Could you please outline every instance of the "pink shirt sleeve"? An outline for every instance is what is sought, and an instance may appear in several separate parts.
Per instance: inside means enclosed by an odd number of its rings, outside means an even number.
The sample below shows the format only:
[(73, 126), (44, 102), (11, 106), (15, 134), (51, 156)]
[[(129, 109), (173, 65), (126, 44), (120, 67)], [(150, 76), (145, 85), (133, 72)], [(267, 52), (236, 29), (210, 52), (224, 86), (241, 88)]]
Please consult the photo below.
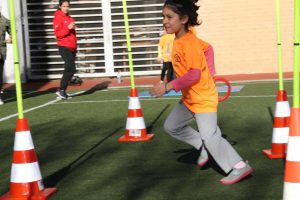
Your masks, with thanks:
[(201, 76), (201, 70), (199, 69), (191, 69), (184, 75), (170, 82), (172, 85), (175, 91), (177, 92), (183, 89), (187, 88), (191, 86), (199, 80)]
[(209, 46), (204, 53), (205, 55), (209, 70), (212, 76), (214, 76), (216, 73), (214, 61), (214, 51), (212, 46), (210, 44)]

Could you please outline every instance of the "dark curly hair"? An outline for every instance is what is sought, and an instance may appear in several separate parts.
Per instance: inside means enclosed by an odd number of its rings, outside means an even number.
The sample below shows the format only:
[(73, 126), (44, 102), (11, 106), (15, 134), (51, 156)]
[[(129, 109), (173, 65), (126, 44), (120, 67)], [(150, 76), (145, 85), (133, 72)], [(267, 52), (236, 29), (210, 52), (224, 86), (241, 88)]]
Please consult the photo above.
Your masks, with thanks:
[(70, 0), (59, 0), (59, 6), (63, 6), (61, 5), (65, 2), (68, 2), (70, 5)]
[(198, 21), (198, 15), (197, 11), (199, 8), (200, 7), (195, 4), (199, 1), (197, 0), (166, 0), (164, 4), (163, 8), (167, 7), (171, 8), (174, 12), (178, 14), (180, 17), (181, 18), (185, 16), (188, 16), (189, 19), (187, 24), (185, 24), (187, 30), (189, 26), (194, 26), (199, 25), (202, 23)]

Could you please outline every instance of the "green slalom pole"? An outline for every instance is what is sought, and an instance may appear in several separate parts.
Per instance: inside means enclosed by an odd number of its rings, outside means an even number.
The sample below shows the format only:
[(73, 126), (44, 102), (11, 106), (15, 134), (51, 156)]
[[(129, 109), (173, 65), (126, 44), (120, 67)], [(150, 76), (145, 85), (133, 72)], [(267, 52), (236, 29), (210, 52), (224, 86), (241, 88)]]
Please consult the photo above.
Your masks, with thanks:
[(279, 74), (278, 72), (279, 78), (279, 90), (284, 90), (283, 72), (282, 55), (281, 35), (280, 20), (281, 22), (280, 18), (281, 14), (280, 13), (280, 0), (276, 0), (276, 20), (277, 36), (277, 40), (278, 56), (278, 60)]
[(130, 72), (131, 88), (133, 89), (135, 88), (134, 73), (133, 66), (132, 55), (131, 44), (130, 37), (129, 24), (128, 19), (127, 4), (126, 0), (122, 0), (123, 8), (124, 19), (126, 35), (127, 46), (128, 54), (129, 64)]
[(295, 0), (294, 3), (294, 63), (293, 76), (294, 80), (293, 81), (293, 107), (295, 108), (299, 108), (299, 45), (300, 33), (299, 29), (300, 17), (300, 0)]
[(21, 85), (20, 70), (19, 59), (18, 50), (17, 35), (16, 26), (15, 17), (14, 0), (9, 0), (10, 19), (11, 31), (12, 42), (13, 46), (14, 56), (14, 64), (16, 92), (17, 99), (18, 115), (19, 119), (24, 119), (23, 106), (22, 90)]

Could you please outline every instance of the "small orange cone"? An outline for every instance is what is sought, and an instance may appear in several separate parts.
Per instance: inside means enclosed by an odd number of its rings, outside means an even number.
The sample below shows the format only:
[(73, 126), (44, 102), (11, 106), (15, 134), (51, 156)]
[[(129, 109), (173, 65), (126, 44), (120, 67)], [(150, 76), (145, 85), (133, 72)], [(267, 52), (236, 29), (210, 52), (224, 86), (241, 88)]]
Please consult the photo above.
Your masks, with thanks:
[(147, 132), (145, 124), (141, 107), (138, 95), (138, 92), (136, 88), (132, 89), (131, 89), (130, 93), (128, 111), (128, 115), (126, 125), (126, 130), (125, 135), (121, 137), (118, 141), (121, 142), (130, 142), (147, 141), (151, 140), (154, 135), (155, 134), (147, 134)]
[(45, 189), (42, 182), (42, 177), (41, 175), (37, 157), (34, 147), (32, 139), (27, 120), (25, 119), (18, 119), (17, 121), (13, 156), (11, 172), (10, 191), (5, 195), (0, 197), (1, 200), (45, 200), (58, 190), (55, 188)]
[(287, 154), (285, 166), (284, 184), (283, 199), (284, 200), (298, 200), (300, 195), (300, 140), (300, 108), (292, 108), (290, 126), (289, 136), (287, 150)]
[(275, 112), (273, 128), (272, 141), (271, 149), (269, 149), (263, 150), (263, 152), (267, 157), (271, 159), (276, 158), (285, 158), (286, 154), (286, 148), (288, 140), (289, 132), (290, 109), (289, 103), (287, 97), (286, 91), (284, 90), (279, 90), (277, 94), (277, 100), (275, 108)]

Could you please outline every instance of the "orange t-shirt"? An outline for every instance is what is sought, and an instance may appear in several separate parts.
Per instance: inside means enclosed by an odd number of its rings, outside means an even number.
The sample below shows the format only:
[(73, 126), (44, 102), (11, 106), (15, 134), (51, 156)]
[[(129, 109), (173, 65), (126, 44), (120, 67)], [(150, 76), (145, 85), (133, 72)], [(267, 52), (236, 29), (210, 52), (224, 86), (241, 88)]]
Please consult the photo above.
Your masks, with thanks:
[(173, 68), (177, 77), (180, 77), (186, 74), (189, 70), (194, 69), (201, 69), (201, 77), (197, 83), (188, 88), (182, 90), (182, 100), (189, 110), (195, 113), (217, 112), (218, 99), (218, 95), (216, 87), (213, 79), (209, 71), (206, 61), (204, 53), (205, 48), (208, 44), (199, 39), (190, 31), (178, 39), (175, 39), (173, 44), (172, 59)]
[(161, 38), (159, 42), (158, 51), (158, 57), (162, 58), (164, 62), (170, 62), (171, 60), (172, 51), (173, 43), (175, 36), (174, 34), (164, 34)]
[(191, 31), (197, 38), (197, 31), (195, 27), (194, 26), (190, 26), (192, 27), (189, 27), (189, 31)]
[[(208, 43), (204, 41), (199, 38), (201, 40), (204, 53), (207, 49), (208, 49), (209, 45)], [(193, 34), (198, 38), (197, 33), (197, 31), (195, 27), (189, 27), (189, 31)]]

